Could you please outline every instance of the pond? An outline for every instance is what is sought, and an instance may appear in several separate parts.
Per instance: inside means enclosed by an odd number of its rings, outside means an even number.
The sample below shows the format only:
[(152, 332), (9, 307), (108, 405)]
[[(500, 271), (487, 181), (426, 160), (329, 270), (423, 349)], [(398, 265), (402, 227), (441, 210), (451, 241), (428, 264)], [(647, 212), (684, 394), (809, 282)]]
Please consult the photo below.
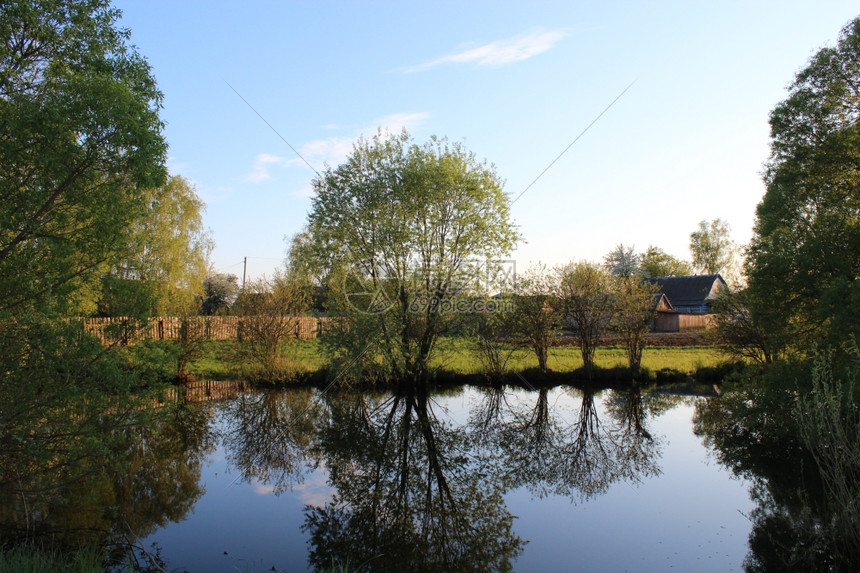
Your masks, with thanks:
[[(157, 552), (170, 570), (198, 572), (345, 570), (352, 571), (457, 570), (569, 571), (742, 571), (755, 504), (750, 498), (750, 484), (723, 468), (692, 429), (697, 407), (713, 398), (631, 388), (599, 390), (577, 385), (537, 390), (467, 387), (437, 393), (414, 390), (393, 393), (325, 392), (313, 389), (241, 392), (235, 397), (196, 404), (177, 419), (170, 443), (183, 446), (161, 448), (153, 441), (139, 463), (151, 482), (127, 484), (135, 492), (131, 528), (141, 534), (138, 544)], [(161, 479), (171, 484), (165, 488), (152, 485)], [(156, 506), (170, 503), (170, 512)]]

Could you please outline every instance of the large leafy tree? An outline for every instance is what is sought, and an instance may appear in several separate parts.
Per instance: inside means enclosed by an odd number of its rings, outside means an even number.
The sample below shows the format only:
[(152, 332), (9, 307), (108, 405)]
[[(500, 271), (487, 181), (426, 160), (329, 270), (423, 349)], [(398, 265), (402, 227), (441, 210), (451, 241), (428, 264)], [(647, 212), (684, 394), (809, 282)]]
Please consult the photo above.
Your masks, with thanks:
[(509, 200), (493, 167), (478, 160), (460, 144), (434, 137), (420, 146), (405, 131), (392, 137), (381, 133), (370, 139), (360, 139), (343, 165), (325, 171), (312, 182), (316, 192), (308, 222), (313, 244), (301, 250), (324, 262), (310, 267), (328, 269), (330, 311), (345, 318), (338, 336), (334, 338), (334, 348), (356, 368), (355, 356), (363, 356), (366, 364), (382, 365), (379, 376), (408, 382), (427, 378), (429, 359), (459, 297), (474, 286), (476, 267), (486, 272), (488, 264), (511, 250), (519, 237), (509, 218)]
[(747, 299), (753, 317), (772, 337), (777, 336), (785, 343), (795, 340), (824, 339), (839, 341), (860, 331), (860, 234), (860, 86), (860, 17), (843, 28), (836, 46), (821, 49), (798, 74), (789, 89), (789, 96), (773, 110), (770, 117), (772, 148), (765, 175), (767, 191), (757, 210), (757, 218), (746, 267), (749, 283)]
[[(81, 325), (55, 319), (77, 309), (70, 307), (83, 287), (96, 285), (103, 270), (116, 261), (130, 226), (146, 214), (146, 190), (164, 184), (166, 146), (159, 117), (161, 97), (146, 61), (128, 44), (128, 32), (115, 27), (119, 14), (106, 0), (19, 0), (0, 2), (0, 373), (0, 441), (1, 493), (11, 495), (41, 515), (52, 516), (30, 501), (33, 495), (70, 496), (61, 486), (84, 483), (108, 452), (139, 419), (141, 409), (127, 393), (133, 375), (115, 366), (115, 353), (81, 333)], [(39, 467), (50, 477), (49, 483), (28, 483), (23, 473)]]
[[(206, 271), (205, 250), (207, 239), (203, 226), (202, 215), (205, 205), (197, 195), (192, 184), (181, 176), (171, 176), (165, 185), (144, 191), (146, 209), (143, 216), (129, 227), (123, 247), (122, 256), (112, 267), (106, 280), (107, 285), (114, 286), (116, 282), (134, 285), (133, 292), (145, 291), (148, 298), (147, 315), (184, 314), (194, 299), (201, 295)], [(107, 301), (107, 314), (129, 315), (121, 301), (111, 296)]]
[(60, 308), (71, 290), (79, 286), (103, 263), (110, 262), (129, 224), (144, 213), (146, 204), (144, 190), (163, 183), (166, 146), (158, 113), (162, 98), (147, 63), (128, 42), (129, 32), (116, 27), (119, 11), (111, 8), (107, 0), (22, 0), (0, 4), (0, 217), (0, 310), (6, 311), (42, 301)]
[(650, 245), (647, 249), (641, 256), (640, 269), (643, 275), (647, 277), (681, 276), (692, 275), (693, 271), (690, 264), (686, 261), (679, 259), (655, 246)]
[(690, 234), (690, 248), (693, 266), (699, 271), (709, 274), (725, 273), (732, 270), (738, 249), (731, 237), (731, 230), (728, 223), (718, 218), (712, 221), (702, 220), (699, 224), (697, 229)]

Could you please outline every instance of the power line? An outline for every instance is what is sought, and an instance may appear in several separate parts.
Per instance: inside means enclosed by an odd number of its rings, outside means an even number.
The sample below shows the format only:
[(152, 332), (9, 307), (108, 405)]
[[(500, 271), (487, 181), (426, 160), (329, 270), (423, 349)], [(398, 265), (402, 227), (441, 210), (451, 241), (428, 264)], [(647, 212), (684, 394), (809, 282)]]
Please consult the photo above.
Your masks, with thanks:
[(620, 92), (600, 114), (596, 116), (594, 120), (584, 128), (571, 143), (532, 181), (516, 198), (511, 201), (511, 206), (540, 179), (581, 137), (620, 99), (633, 85), (637, 80), (634, 79), (626, 88)]
[(248, 106), (259, 117), (267, 124), (270, 128), (283, 142), (287, 144), (294, 153), (319, 177), (321, 177), (320, 173), (283, 137), (248, 101), (228, 82), (222, 79)]

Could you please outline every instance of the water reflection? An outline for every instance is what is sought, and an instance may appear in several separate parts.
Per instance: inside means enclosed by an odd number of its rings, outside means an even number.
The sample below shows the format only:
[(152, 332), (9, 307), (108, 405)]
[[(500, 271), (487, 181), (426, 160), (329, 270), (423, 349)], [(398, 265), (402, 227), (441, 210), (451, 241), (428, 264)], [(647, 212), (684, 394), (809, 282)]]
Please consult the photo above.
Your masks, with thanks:
[(529, 395), (535, 399), (531, 407), (527, 402), (513, 403), (503, 389), (491, 389), (486, 391), (471, 420), (473, 431), (479, 434), (487, 456), (496, 459), (495, 470), (506, 477), (511, 488), (525, 487), (537, 496), (562, 495), (577, 500), (586, 500), (602, 493), (619, 480), (634, 484), (646, 477), (659, 474), (660, 441), (647, 430), (647, 413), (639, 386), (634, 384), (629, 390), (611, 390), (607, 400), (609, 419), (603, 419), (597, 406), (595, 389), (587, 386), (580, 389), (568, 388), (564, 392), (579, 405), (575, 410), (567, 408), (558, 401), (551, 408), (548, 388)]
[(57, 495), (38, 497), (42, 482), (6, 484), (0, 504), (3, 539), (61, 532), (71, 547), (83, 539), (121, 545), (186, 517), (204, 492), (200, 477), (203, 463), (218, 444), (222, 446), (229, 470), (236, 470), (243, 482), (264, 485), (278, 496), (303, 483), (309, 472), (323, 470), (332, 493), (324, 503), (303, 506), (302, 527), (307, 536), (309, 565), (320, 570), (347, 563), (350, 571), (434, 571), (511, 570), (527, 542), (514, 533), (514, 518), (506, 503), (506, 495), (520, 488), (538, 496), (557, 495), (578, 502), (600, 495), (618, 482), (633, 484), (659, 473), (663, 438), (651, 429), (651, 420), (679, 402), (675, 398), (645, 392), (635, 384), (623, 389), (601, 390), (590, 386), (544, 389), (531, 392), (498, 386), (471, 389), (468, 395), (480, 397), (460, 417), (441, 412), (438, 404), (448, 398), (415, 387), (392, 393), (347, 392), (323, 393), (313, 389), (249, 392), (216, 403), (172, 405), (151, 409), (147, 423), (127, 424), (111, 430), (118, 438), (101, 458), (71, 456), (68, 465), (78, 464)]
[[(786, 418), (790, 413), (780, 413), (775, 409), (751, 409), (750, 415), (738, 415), (747, 411), (746, 397), (736, 391), (716, 400), (697, 402), (693, 429), (713, 451), (718, 461), (736, 475), (751, 482), (750, 496), (757, 506), (748, 516), (752, 524), (749, 540), (749, 552), (744, 562), (744, 569), (749, 572), (794, 571), (854, 571), (856, 567), (837, 561), (836, 541), (830, 533), (836, 530), (837, 518), (829, 508), (815, 461), (801, 445), (798, 437), (791, 432)], [(760, 419), (755, 412), (763, 413)]]
[(316, 438), (316, 425), (320, 407), (311, 389), (300, 389), (288, 392), (276, 392), (272, 391), (244, 394), (226, 404), (223, 414), (229, 422), (223, 436), (223, 442), (229, 462), (240, 471), (242, 477), (247, 483), (256, 480), (272, 487), (275, 493), (281, 493), (302, 482), (306, 465), (312, 461), (311, 448)]
[[(0, 489), (0, 542), (49, 540), (52, 548), (77, 547), (84, 543), (126, 548), (161, 527), (184, 518), (204, 491), (200, 485), (201, 467), (204, 459), (214, 446), (209, 426), (209, 414), (202, 409), (178, 405), (140, 413), (99, 436), (77, 435), (64, 446), (62, 459), (57, 459), (54, 476), (48, 476), (39, 468), (18, 467), (16, 480), (4, 480)], [(117, 418), (106, 416), (106, 422), (117, 422)], [(100, 448), (91, 438), (102, 441)]]
[(310, 563), (318, 568), (348, 563), (351, 570), (397, 571), (422, 571), (511, 570), (511, 559), (521, 552), (524, 542), (512, 532), (513, 517), (505, 507), (500, 483), (470, 454), (469, 437), (464, 428), (445, 423), (438, 418), (425, 391), (414, 389), (385, 397), (347, 396), (330, 402), (332, 414), (320, 433), (319, 452), (330, 471), (330, 483), (337, 489), (333, 499), (322, 507), (306, 506), (304, 528), (310, 535)]

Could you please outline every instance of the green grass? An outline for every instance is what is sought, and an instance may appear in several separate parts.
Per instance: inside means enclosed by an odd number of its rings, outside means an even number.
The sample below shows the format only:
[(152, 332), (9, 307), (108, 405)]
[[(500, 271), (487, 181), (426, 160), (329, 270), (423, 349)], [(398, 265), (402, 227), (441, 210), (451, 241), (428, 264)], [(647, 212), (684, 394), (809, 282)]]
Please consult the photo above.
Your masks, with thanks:
[[(661, 347), (646, 347), (643, 356), (643, 367), (653, 372), (666, 369), (683, 373), (692, 373), (702, 369), (715, 368), (725, 361), (715, 348), (702, 346), (686, 347), (669, 346)], [(213, 342), (208, 344), (203, 354), (189, 365), (188, 372), (198, 379), (223, 380), (247, 378), (248, 369), (236, 362), (236, 344), (232, 342)], [(479, 375), (483, 372), (481, 362), (470, 350), (468, 343), (464, 339), (444, 338), (439, 341), (432, 366), (449, 374), (458, 375)], [(292, 340), (285, 350), (284, 359), (288, 368), (300, 378), (307, 379), (303, 375), (319, 372), (326, 367), (326, 359), (319, 340)], [(577, 346), (557, 346), (550, 349), (548, 363), (550, 370), (559, 373), (573, 372), (584, 366)], [(626, 358), (623, 347), (602, 347), (596, 351), (596, 365), (603, 369), (617, 369), (626, 367)], [(530, 349), (521, 349), (514, 354), (509, 364), (511, 368), (519, 372), (532, 371), (537, 368), (537, 359)]]
[[(723, 362), (723, 357), (713, 347), (667, 347), (646, 347), (643, 356), (642, 366), (655, 372), (662, 369), (668, 369), (684, 372), (694, 372), (703, 367), (714, 367)], [(458, 339), (441, 339), (433, 366), (452, 372), (462, 374), (479, 374), (481, 370), (481, 362), (470, 352), (466, 342)], [(583, 367), (580, 350), (575, 346), (556, 346), (549, 350), (548, 369), (558, 372), (571, 372)], [(603, 347), (597, 349), (595, 356), (596, 367), (607, 369), (627, 367), (627, 359), (624, 349), (620, 347)], [(514, 370), (521, 371), (538, 368), (537, 358), (531, 350), (524, 349), (516, 352), (509, 364)]]
[[(233, 341), (220, 341), (207, 343), (200, 357), (190, 363), (187, 369), (189, 374), (198, 379), (215, 380), (226, 380), (242, 378), (246, 370), (237, 358), (238, 354), (237, 344)], [(284, 348), (284, 361), (292, 371), (303, 373), (319, 371), (327, 365), (318, 340), (293, 340)]]
[[(682, 373), (693, 373), (701, 369), (713, 369), (726, 361), (714, 347), (696, 346), (654, 346), (645, 348), (642, 366), (654, 373), (664, 369)], [(237, 352), (236, 343), (231, 341), (209, 342), (201, 356), (189, 365), (188, 372), (197, 379), (218, 380), (248, 379), (248, 369), (236, 360)], [(471, 352), (467, 341), (456, 338), (443, 338), (438, 342), (437, 350), (431, 365), (446, 374), (473, 376), (482, 374), (482, 364), (476, 355)], [(320, 340), (293, 340), (285, 347), (284, 360), (290, 372), (294, 372), (298, 379), (307, 379), (307, 375), (321, 372), (327, 365)], [(555, 373), (573, 372), (583, 367), (579, 349), (575, 346), (555, 346), (549, 350), (548, 368)], [(620, 347), (600, 347), (596, 353), (596, 365), (602, 369), (624, 369), (627, 363), (624, 349)], [(521, 372), (537, 370), (537, 360), (531, 349), (520, 349), (513, 356), (509, 364), (512, 369)]]
[(63, 554), (59, 552), (42, 550), (28, 545), (23, 545), (0, 551), (0, 573), (97, 573), (102, 570), (103, 555), (97, 551), (89, 549), (83, 549), (70, 555)]

